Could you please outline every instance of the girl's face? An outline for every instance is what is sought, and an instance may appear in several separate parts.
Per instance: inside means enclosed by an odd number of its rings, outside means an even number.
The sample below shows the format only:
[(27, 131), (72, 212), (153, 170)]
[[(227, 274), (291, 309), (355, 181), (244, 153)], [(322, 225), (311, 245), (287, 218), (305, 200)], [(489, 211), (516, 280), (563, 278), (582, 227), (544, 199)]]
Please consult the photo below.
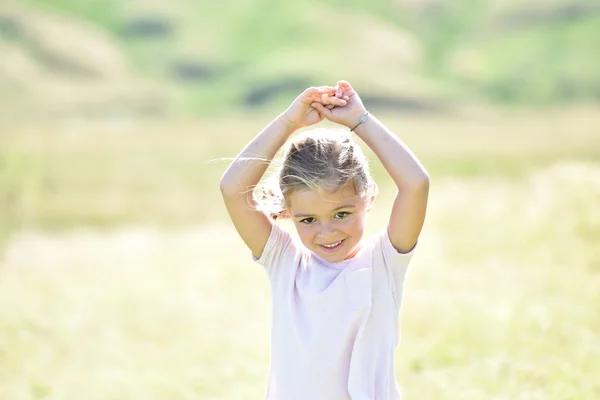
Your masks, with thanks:
[(329, 262), (339, 262), (354, 257), (360, 248), (360, 243), (364, 234), (366, 218), (369, 203), (357, 196), (353, 185), (349, 183), (334, 193), (322, 193), (308, 189), (295, 191), (287, 196), (288, 208), (302, 242), (307, 248)]

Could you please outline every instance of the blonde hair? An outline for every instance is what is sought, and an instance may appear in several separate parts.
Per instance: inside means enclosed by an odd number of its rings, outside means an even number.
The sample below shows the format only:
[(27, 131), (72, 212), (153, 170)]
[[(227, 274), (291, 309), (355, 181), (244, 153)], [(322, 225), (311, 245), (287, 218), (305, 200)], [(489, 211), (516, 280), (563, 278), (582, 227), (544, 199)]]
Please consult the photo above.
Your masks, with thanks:
[(355, 143), (350, 134), (342, 131), (323, 129), (317, 129), (298, 136), (291, 141), (285, 153), (279, 171), (258, 185), (253, 194), (257, 209), (262, 211), (273, 219), (280, 218), (289, 218), (289, 213), (287, 209), (286, 199), (293, 191), (308, 189), (333, 193), (349, 183), (353, 184), (357, 196), (366, 200), (376, 193), (376, 186), (371, 178), (367, 160), (361, 148)]

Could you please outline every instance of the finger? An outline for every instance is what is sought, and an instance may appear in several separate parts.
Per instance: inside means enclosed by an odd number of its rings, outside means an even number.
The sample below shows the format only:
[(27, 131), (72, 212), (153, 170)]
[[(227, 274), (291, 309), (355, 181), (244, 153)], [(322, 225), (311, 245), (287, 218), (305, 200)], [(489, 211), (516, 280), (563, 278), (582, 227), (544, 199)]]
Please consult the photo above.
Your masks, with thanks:
[(321, 86), (317, 88), (320, 89), (320, 93), (326, 93), (330, 95), (334, 95), (335, 94), (337, 90), (337, 86)]
[(349, 91), (344, 91), (343, 94), (342, 99), (348, 101), (354, 96), (358, 94), (353, 90)]
[(324, 106), (325, 105), (331, 104), (337, 106), (344, 106), (347, 104), (346, 100), (340, 99), (336, 98), (338, 97), (334, 97), (328, 96), (325, 92), (321, 97), (321, 102)]
[(338, 98), (342, 98), (344, 89), (338, 85), (336, 87), (336, 92), (335, 96)]
[(327, 96), (324, 100), (322, 95), (322, 102), (325, 106), (326, 105), (330, 104), (336, 106), (345, 106), (347, 103), (347, 101), (343, 99), (338, 98), (334, 96)]
[(335, 87), (322, 86), (320, 87), (313, 87), (306, 89), (302, 96), (304, 98), (303, 102), (309, 103), (315, 101), (322, 101), (322, 96), (333, 96), (336, 91)]
[(310, 94), (323, 93), (323, 89), (320, 87), (310, 87), (304, 90), (304, 94)]
[(335, 87), (327, 86), (321, 86), (319, 87), (310, 87), (306, 89), (303, 93), (304, 95), (309, 97), (312, 96), (316, 95), (320, 96), (323, 94), (330, 94), (335, 93), (336, 89)]
[(327, 105), (326, 108), (328, 108), (330, 110), (336, 107), (337, 106), (331, 105)]
[(349, 82), (348, 82), (344, 80), (339, 80), (336, 85), (342, 87), (345, 91), (352, 90), (354, 90), (353, 89)]
[(320, 115), (324, 116), (328, 119), (332, 117), (332, 113), (331, 110), (326, 107), (322, 104), (318, 102), (313, 102), (312, 104), (311, 102), (311, 107), (318, 111)]

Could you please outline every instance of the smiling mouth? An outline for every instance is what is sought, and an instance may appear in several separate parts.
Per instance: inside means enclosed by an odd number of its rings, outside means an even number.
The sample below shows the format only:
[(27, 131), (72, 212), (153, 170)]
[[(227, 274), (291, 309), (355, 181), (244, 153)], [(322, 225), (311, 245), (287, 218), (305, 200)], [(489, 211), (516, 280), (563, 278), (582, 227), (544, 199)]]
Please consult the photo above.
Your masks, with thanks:
[(319, 244), (319, 245), (324, 251), (329, 252), (333, 252), (337, 250), (341, 247), (345, 240), (345, 239), (329, 244)]

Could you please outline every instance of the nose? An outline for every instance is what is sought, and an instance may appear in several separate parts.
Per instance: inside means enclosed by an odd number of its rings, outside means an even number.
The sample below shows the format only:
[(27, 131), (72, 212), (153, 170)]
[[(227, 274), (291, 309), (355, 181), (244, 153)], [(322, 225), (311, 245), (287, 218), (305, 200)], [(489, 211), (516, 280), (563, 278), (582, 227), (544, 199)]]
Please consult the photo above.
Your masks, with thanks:
[(335, 229), (333, 225), (328, 223), (324, 223), (320, 225), (319, 235), (322, 239), (326, 239), (335, 235)]

